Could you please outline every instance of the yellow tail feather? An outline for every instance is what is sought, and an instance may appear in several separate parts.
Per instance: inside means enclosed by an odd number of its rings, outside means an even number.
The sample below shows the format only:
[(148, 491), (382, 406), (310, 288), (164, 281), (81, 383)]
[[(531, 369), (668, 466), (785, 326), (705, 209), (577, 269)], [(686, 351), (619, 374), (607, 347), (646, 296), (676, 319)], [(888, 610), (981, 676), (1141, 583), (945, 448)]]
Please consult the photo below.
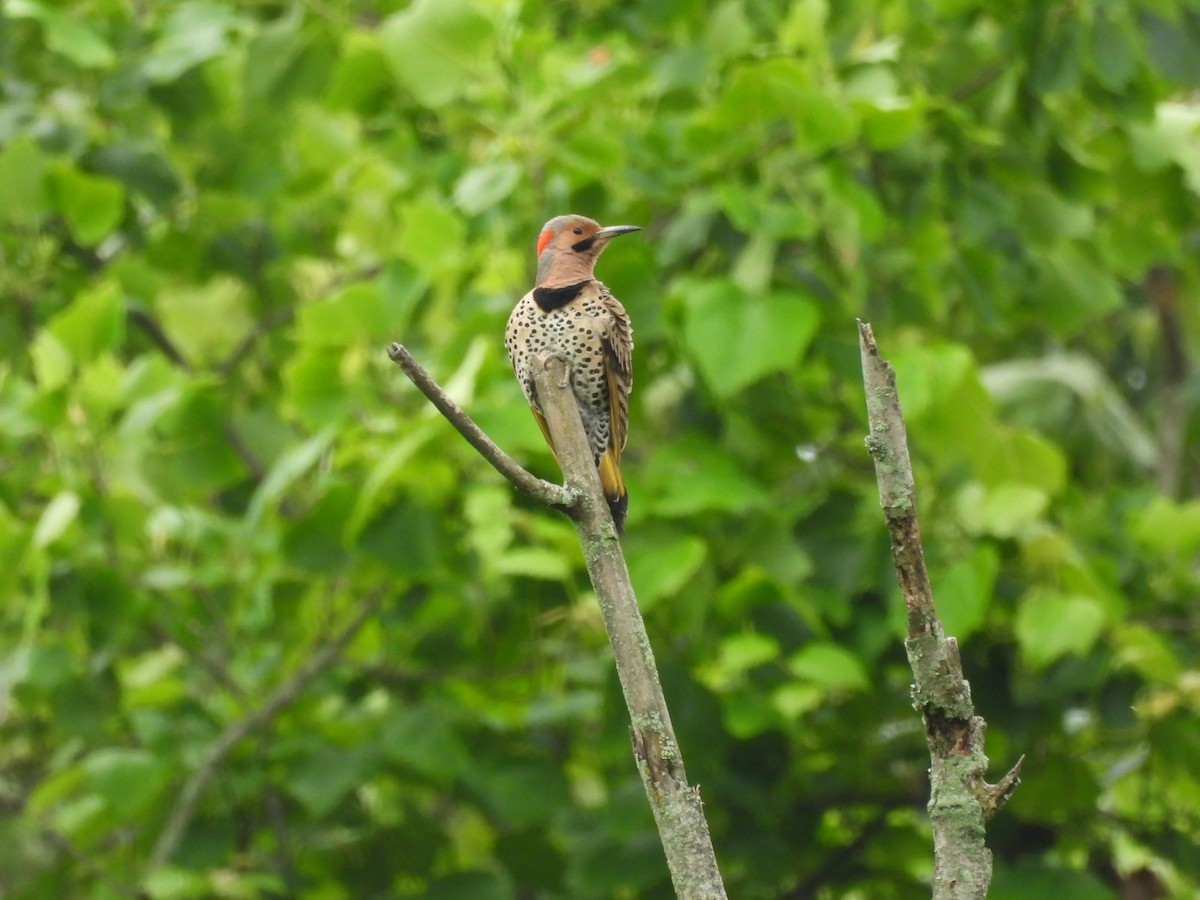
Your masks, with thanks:
[(622, 534), (628, 506), (628, 495), (620, 471), (618, 458), (614, 449), (609, 448), (602, 455), (598, 467), (601, 483), (613, 517), (618, 534)]

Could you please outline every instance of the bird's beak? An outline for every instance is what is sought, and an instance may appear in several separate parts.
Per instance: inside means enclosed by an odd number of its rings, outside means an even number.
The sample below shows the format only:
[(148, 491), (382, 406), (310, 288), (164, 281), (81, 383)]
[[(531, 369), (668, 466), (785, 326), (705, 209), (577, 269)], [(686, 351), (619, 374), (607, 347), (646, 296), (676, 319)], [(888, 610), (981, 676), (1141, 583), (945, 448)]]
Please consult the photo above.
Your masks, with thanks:
[(623, 225), (611, 226), (604, 227), (595, 232), (594, 237), (606, 241), (617, 236), (642, 230), (640, 226)]

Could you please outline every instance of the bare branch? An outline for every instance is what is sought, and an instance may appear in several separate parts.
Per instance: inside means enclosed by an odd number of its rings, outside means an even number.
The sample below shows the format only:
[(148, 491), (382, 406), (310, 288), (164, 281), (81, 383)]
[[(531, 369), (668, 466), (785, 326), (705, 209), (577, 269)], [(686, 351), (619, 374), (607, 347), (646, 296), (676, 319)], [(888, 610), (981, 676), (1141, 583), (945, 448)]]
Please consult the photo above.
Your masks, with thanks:
[(400, 343), (392, 343), (388, 350), (389, 358), (400, 366), (408, 377), (459, 432), (494, 468), (524, 494), (548, 506), (571, 513), (578, 505), (578, 495), (574, 491), (538, 478), (523, 468), (495, 444), (444, 391)]
[(968, 682), (964, 678), (956, 640), (946, 636), (936, 610), (923, 554), (905, 426), (891, 366), (880, 357), (870, 325), (859, 321), (859, 338), (870, 432), (865, 442), (875, 464), (881, 502), (890, 533), (893, 559), (907, 609), (907, 656), (914, 675), (913, 703), (923, 716), (932, 765), (929, 811), (934, 835), (935, 866), (933, 900), (984, 900), (992, 876), (992, 857), (985, 844), (985, 821), (1007, 801), (1019, 782), (1020, 762), (995, 786), (985, 783), (988, 760), (984, 751), (985, 720), (975, 715)]
[(305, 663), (273, 691), (260, 707), (227, 727), (207, 751), (202, 762), (185, 784), (154, 847), (147, 869), (147, 874), (170, 862), (180, 846), (206, 788), (234, 747), (247, 736), (265, 727), (287, 706), (293, 702), (307, 685), (336, 662), (347, 645), (379, 606), (383, 592), (379, 591), (367, 598), (338, 635), (309, 654)]
[(536, 378), (537, 395), (569, 489), (581, 498), (578, 515), (573, 517), (593, 586), (596, 590), (630, 717), (634, 755), (659, 831), (677, 896), (686, 900), (712, 900), (726, 897), (698, 790), (688, 785), (682, 755), (676, 740), (651, 647), (639, 609), (621, 547), (582, 423), (564, 360), (553, 356), (544, 359)]
[(472, 445), (520, 491), (567, 514), (575, 524), (593, 586), (596, 592), (631, 720), (631, 735), (635, 759), (655, 818), (677, 895), (682, 900), (722, 900), (726, 897), (698, 790), (688, 785), (682, 755), (676, 741), (651, 648), (610, 511), (603, 492), (564, 361), (555, 356), (543, 358), (536, 379), (537, 397), (564, 474), (565, 488), (537, 479), (510, 459), (448, 397), (402, 345), (392, 343), (389, 356)]

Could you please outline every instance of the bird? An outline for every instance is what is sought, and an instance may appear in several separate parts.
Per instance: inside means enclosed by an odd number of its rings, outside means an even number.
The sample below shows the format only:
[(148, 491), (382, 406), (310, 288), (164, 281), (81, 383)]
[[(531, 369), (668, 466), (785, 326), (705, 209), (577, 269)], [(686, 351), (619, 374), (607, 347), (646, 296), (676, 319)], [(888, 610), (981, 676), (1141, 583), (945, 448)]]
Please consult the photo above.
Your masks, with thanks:
[(628, 433), (629, 400), (632, 387), (633, 330), (625, 309), (593, 272), (597, 259), (612, 238), (641, 230), (637, 225), (601, 226), (591, 218), (574, 214), (554, 217), (543, 226), (536, 243), (537, 271), (534, 287), (517, 302), (506, 325), (505, 342), (511, 364), (538, 425), (557, 460), (558, 456), (537, 397), (534, 373), (541, 357), (554, 354), (563, 358), (568, 367), (570, 382), (618, 535), (623, 532), (629, 499), (619, 466)]

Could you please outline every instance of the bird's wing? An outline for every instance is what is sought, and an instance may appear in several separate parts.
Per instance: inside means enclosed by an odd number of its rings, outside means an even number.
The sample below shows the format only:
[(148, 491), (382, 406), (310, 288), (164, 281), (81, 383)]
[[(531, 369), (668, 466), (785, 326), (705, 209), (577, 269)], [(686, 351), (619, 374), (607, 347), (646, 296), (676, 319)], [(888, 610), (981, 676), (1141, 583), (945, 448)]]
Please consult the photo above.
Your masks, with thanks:
[(602, 286), (601, 299), (611, 318), (604, 341), (607, 380), (613, 448), (618, 462), (626, 443), (628, 432), (629, 399), (632, 387), (632, 360), (633, 340), (632, 329), (629, 318), (621, 303)]

